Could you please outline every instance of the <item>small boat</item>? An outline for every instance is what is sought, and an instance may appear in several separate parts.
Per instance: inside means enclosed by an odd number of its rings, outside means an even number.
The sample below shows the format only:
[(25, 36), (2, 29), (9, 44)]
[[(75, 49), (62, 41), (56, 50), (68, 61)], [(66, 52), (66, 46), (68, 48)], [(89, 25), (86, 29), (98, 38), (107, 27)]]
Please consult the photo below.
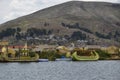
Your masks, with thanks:
[(50, 60), (46, 59), (40, 59), (37, 61), (42, 62), (48, 62)]
[(92, 55), (88, 56), (81, 56), (76, 53), (78, 52), (74, 52), (72, 55), (72, 60), (75, 61), (81, 61), (94, 60), (98, 60), (99, 58), (99, 56), (97, 52), (95, 51), (91, 51), (90, 54)]

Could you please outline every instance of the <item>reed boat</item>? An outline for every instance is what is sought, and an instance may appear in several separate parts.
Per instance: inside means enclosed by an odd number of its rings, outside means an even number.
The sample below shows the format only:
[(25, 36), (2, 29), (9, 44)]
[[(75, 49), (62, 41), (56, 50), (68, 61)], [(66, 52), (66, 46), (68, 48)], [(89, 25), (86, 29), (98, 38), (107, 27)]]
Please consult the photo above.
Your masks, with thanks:
[(90, 52), (90, 56), (82, 56), (77, 54), (77, 51), (73, 53), (72, 56), (72, 60), (77, 61), (83, 61), (94, 60), (98, 60), (99, 58), (99, 56), (97, 52), (96, 51), (92, 51)]

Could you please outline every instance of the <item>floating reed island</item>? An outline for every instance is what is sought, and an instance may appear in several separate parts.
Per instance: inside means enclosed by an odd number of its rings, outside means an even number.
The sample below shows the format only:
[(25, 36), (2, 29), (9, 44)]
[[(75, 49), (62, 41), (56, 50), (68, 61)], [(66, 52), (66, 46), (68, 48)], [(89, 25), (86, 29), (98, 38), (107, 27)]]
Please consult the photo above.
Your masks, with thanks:
[[(40, 47), (35, 47), (37, 46), (31, 47), (33, 46), (28, 46), (26, 42), (24, 46), (8, 46), (8, 43), (6, 42), (0, 42), (1, 47), (0, 56), (0, 61), (3, 62), (40, 62), (57, 61), (72, 61), (70, 60), (75, 61), (88, 61), (105, 60), (120, 60), (120, 48), (113, 46), (97, 48), (89, 47), (85, 46), (87, 47), (85, 47), (70, 48), (63, 46), (59, 46), (52, 48), (46, 48), (40, 49)], [(36, 49), (37, 48), (39, 49)]]
[(16, 48), (12, 47), (12, 48), (7, 46), (7, 44), (5, 47), (5, 45), (1, 48), (0, 57), (0, 61), (3, 62), (29, 62), (38, 61), (39, 57), (39, 55), (32, 50), (33, 49), (28, 48), (27, 44), (24, 44), (26, 45), (21, 48), (19, 47), (20, 48)]

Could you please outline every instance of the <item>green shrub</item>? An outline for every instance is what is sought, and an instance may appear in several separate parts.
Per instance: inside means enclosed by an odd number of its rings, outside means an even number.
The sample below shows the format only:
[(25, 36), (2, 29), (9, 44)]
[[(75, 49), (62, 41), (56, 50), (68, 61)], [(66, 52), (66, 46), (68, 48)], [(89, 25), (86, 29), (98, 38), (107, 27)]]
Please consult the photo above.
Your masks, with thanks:
[(110, 54), (107, 53), (107, 52), (100, 50), (96, 50), (96, 51), (99, 55), (100, 56), (100, 60), (103, 60), (107, 58), (110, 58)]
[(51, 50), (47, 51), (37, 52), (39, 54), (39, 58), (43, 59), (41, 58), (46, 59), (50, 59), (48, 60), (53, 61), (57, 58), (61, 58), (61, 56), (64, 56), (59, 54), (58, 55), (57, 51), (53, 50)]
[(35, 57), (35, 52), (29, 52), (29, 56), (31, 57)]

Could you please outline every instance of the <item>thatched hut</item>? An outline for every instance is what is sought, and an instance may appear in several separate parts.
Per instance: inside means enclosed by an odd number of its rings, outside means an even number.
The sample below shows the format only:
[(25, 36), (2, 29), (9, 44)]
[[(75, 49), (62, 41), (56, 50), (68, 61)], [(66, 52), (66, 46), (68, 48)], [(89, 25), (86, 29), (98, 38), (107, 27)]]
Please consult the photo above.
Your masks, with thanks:
[(2, 52), (3, 54), (1, 55), (6, 56), (8, 55), (8, 57), (15, 57), (15, 51), (11, 48), (4, 47), (2, 48)]
[(59, 46), (56, 48), (59, 53), (61, 54), (65, 54), (70, 51), (69, 50), (67, 47), (63, 46)]
[(115, 46), (111, 46), (107, 48), (106, 47), (106, 51), (110, 54), (113, 55), (117, 55), (119, 51), (119, 48)]

